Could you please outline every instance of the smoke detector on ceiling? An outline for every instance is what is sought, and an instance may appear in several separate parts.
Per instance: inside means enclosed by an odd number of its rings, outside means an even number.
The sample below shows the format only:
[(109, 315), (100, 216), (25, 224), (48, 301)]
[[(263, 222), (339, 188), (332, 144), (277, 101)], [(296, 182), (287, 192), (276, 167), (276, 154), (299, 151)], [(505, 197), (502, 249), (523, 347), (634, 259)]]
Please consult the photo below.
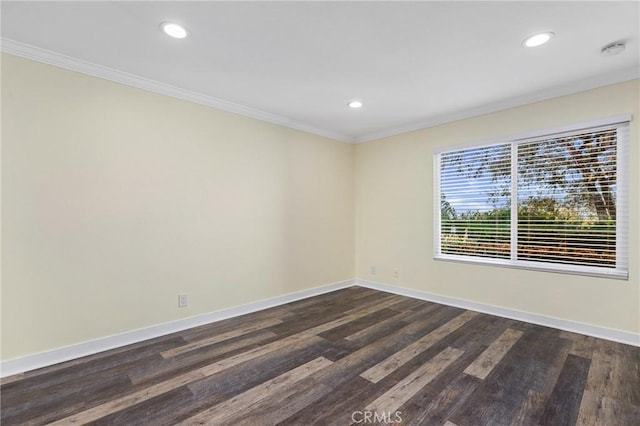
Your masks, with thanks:
[(623, 42), (615, 42), (606, 46), (601, 49), (601, 54), (604, 56), (611, 56), (616, 55), (623, 52), (625, 49), (625, 43)]

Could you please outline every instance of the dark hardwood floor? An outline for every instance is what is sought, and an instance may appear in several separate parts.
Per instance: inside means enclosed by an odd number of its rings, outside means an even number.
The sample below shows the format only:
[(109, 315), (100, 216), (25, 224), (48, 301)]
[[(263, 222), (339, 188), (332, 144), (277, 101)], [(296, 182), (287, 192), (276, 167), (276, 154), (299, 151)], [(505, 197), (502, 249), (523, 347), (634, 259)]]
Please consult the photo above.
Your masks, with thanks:
[(640, 425), (640, 348), (354, 286), (338, 291), (3, 379), (1, 389), (1, 425), (51, 424), (186, 425), (347, 425), (370, 424), (439, 425)]

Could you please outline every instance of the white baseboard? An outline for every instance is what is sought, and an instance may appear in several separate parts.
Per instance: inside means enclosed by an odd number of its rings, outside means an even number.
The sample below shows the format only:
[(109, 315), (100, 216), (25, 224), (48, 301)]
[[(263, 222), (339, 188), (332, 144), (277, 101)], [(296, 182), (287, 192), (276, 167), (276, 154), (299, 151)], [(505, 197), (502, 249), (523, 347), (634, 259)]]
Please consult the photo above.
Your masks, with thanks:
[(254, 312), (337, 290), (355, 285), (437, 303), (545, 326), (640, 347), (640, 335), (623, 331), (506, 308), (478, 303), (372, 281), (360, 280), (346, 280), (280, 296), (205, 314), (152, 326), (44, 352), (6, 361), (0, 362), (0, 377), (5, 377), (71, 360), (169, 334), (191, 328)]
[(0, 377), (5, 377), (24, 372), (29, 371), (116, 348), (195, 327), (250, 313), (337, 290), (355, 285), (355, 280), (348, 280), (308, 289), (217, 311), (205, 314), (173, 321), (85, 342), (23, 357), (0, 362)]
[(355, 280), (355, 285), (392, 293), (418, 299), (461, 308), (497, 316), (531, 323), (567, 331), (595, 337), (635, 346), (640, 346), (640, 334), (591, 325), (584, 323), (526, 312), (449, 297), (372, 281), (360, 280)]

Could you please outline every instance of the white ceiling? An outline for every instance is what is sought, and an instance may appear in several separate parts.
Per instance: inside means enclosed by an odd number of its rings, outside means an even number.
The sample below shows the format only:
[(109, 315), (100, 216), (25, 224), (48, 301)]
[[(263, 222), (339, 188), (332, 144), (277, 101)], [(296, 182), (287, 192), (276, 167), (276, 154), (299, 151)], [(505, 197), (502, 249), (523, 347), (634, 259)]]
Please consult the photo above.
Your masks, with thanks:
[[(638, 77), (640, 72), (640, 2), (627, 2), (301, 2), (20, 2), (2, 1), (2, 50), (177, 96), (349, 142), (362, 141)], [(159, 30), (159, 23), (169, 20), (183, 24), (191, 34), (185, 40), (170, 39)], [(536, 48), (525, 48), (520, 44), (526, 36), (542, 31), (553, 31), (556, 35), (550, 43)], [(600, 49), (613, 41), (625, 41), (628, 47), (620, 56), (602, 57)], [(349, 110), (345, 104), (356, 97), (366, 104), (359, 110)]]

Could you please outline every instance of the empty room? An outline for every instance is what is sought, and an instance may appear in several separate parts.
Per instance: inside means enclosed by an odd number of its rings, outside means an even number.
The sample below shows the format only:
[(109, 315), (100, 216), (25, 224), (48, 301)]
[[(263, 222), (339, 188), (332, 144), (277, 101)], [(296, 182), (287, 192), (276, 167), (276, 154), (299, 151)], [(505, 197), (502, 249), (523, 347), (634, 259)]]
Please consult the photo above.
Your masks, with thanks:
[(440, 426), (513, 425), (640, 425), (640, 1), (412, 1), (1, 1), (1, 221), (0, 424), (5, 425), (430, 425)]

